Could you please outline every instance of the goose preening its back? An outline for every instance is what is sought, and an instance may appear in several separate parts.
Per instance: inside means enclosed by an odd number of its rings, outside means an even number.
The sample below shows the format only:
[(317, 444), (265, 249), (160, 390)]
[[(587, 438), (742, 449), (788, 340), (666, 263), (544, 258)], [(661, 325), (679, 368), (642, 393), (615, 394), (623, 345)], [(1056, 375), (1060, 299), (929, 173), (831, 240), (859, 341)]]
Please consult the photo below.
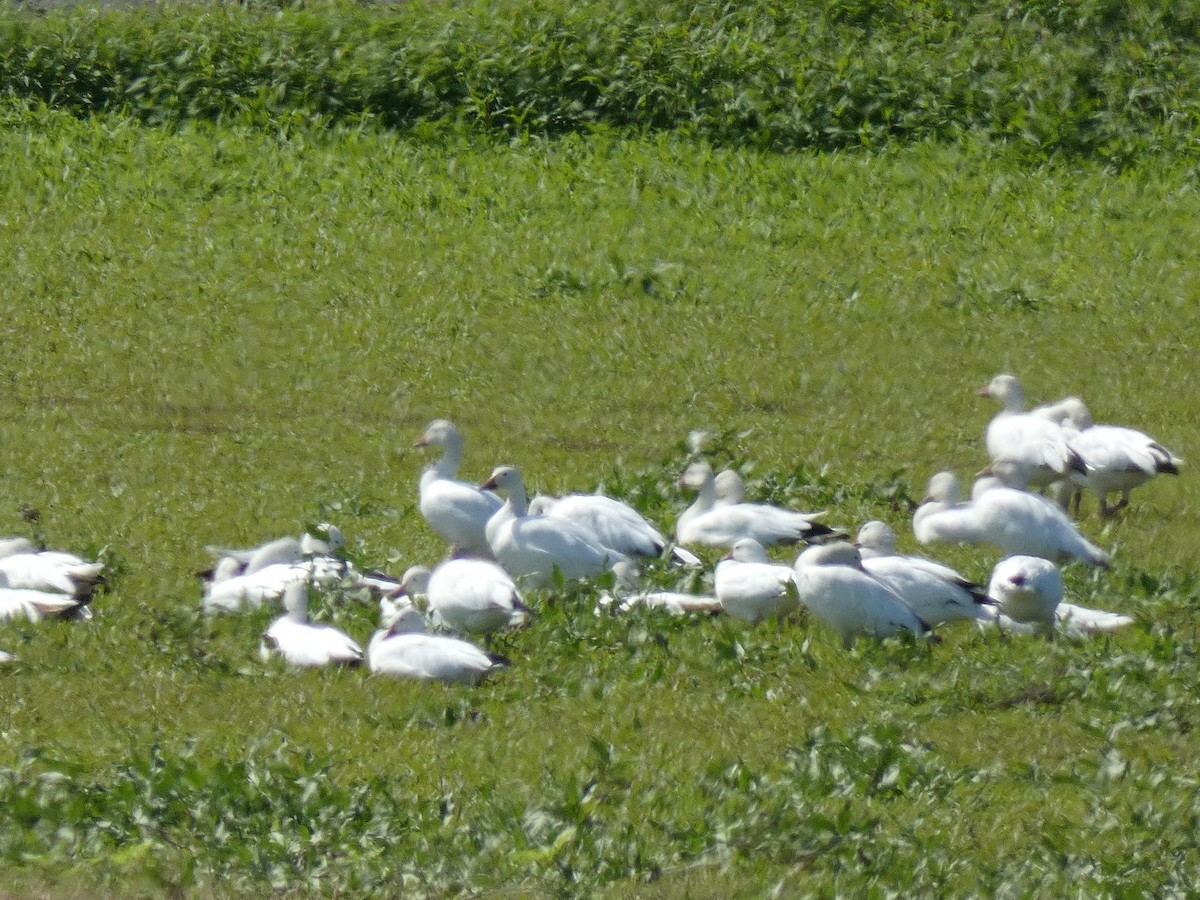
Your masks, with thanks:
[(1009, 459), (1020, 461), (1029, 467), (1031, 487), (1041, 488), (1066, 477), (1072, 472), (1085, 473), (1085, 465), (1080, 455), (1069, 446), (1067, 434), (1060, 424), (1045, 416), (1024, 412), (1025, 397), (1022, 387), (1014, 375), (997, 375), (979, 394), (1001, 401), (1003, 408), (989, 423), (986, 433), (987, 452), (992, 460)]
[(492, 553), (508, 573), (533, 588), (547, 587), (553, 583), (555, 569), (567, 580), (596, 577), (628, 557), (599, 543), (592, 532), (572, 522), (528, 515), (527, 494), (522, 476), (514, 466), (500, 466), (480, 489), (498, 491), (508, 498), (487, 524), (486, 533)]
[(751, 504), (742, 502), (718, 504), (716, 482), (711, 466), (702, 461), (691, 464), (678, 481), (679, 488), (696, 492), (696, 501), (679, 517), (676, 527), (676, 538), (680, 543), (717, 547), (731, 547), (741, 538), (751, 538), (764, 547), (793, 544), (834, 533), (832, 529), (816, 521), (823, 513), (802, 513), (762, 504)]
[(272, 622), (262, 636), (260, 654), (265, 660), (275, 653), (292, 666), (308, 668), (336, 665), (359, 665), (363, 660), (363, 649), (348, 636), (332, 626), (312, 625), (307, 616), (309, 583), (295, 582), (288, 585), (283, 594), (284, 614)]
[(420, 477), (420, 511), (430, 527), (450, 545), (451, 556), (493, 557), (486, 533), (487, 521), (501, 508), (501, 500), (493, 493), (457, 479), (463, 452), (463, 439), (458, 429), (449, 421), (440, 419), (431, 422), (416, 443), (416, 447), (441, 447), (442, 457)]
[(718, 563), (715, 574), (715, 592), (722, 609), (730, 616), (753, 624), (768, 618), (787, 615), (799, 606), (795, 574), (789, 566), (771, 563), (761, 543), (752, 538), (741, 538), (735, 542), (729, 555)]
[(896, 533), (883, 521), (871, 521), (861, 527), (855, 545), (860, 551), (863, 569), (891, 589), (930, 627), (952, 621), (990, 619), (988, 606), (993, 604), (983, 587), (972, 582), (951, 568), (920, 557), (896, 555)]
[(849, 543), (838, 542), (808, 548), (798, 556), (794, 566), (800, 602), (819, 620), (836, 631), (848, 647), (856, 637), (885, 638), (905, 631), (924, 635), (930, 628), (894, 591), (863, 569), (860, 551)]
[(503, 663), (468, 642), (447, 636), (425, 634), (424, 618), (407, 600), (394, 601), (386, 599), (381, 602), (381, 629), (373, 635), (368, 645), (367, 661), (370, 672), (386, 676), (456, 683), (475, 684)]
[(930, 481), (930, 495), (914, 515), (913, 532), (920, 543), (990, 544), (1006, 555), (1029, 555), (1052, 559), (1077, 559), (1093, 566), (1108, 566), (1108, 554), (1082, 537), (1063, 511), (1049, 500), (1021, 489), (1028, 479), (1028, 466), (1015, 461), (999, 460), (983, 472), (999, 476), (997, 482), (991, 482), (970, 502), (958, 503), (958, 482), (951, 473), (940, 473)]

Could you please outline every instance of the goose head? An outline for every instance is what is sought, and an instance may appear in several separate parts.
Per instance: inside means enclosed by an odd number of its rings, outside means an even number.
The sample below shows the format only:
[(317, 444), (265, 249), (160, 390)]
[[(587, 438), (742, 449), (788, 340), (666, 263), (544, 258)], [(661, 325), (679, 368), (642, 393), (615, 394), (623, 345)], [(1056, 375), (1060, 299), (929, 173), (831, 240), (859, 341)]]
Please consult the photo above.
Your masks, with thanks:
[(693, 491), (697, 491), (714, 482), (713, 470), (707, 462), (701, 461), (691, 463), (678, 480), (677, 485), (680, 489)]
[(1032, 469), (1027, 463), (1014, 459), (1002, 458), (996, 460), (976, 474), (978, 479), (993, 479), (1001, 485), (1019, 490), (1027, 490), (1032, 476)]
[(409, 567), (403, 574), (397, 594), (406, 597), (414, 597), (423, 595), (427, 593), (430, 579), (432, 573), (429, 567), (419, 565)]
[(730, 554), (727, 558), (742, 562), (768, 563), (769, 561), (766, 551), (756, 539), (746, 537), (738, 540), (732, 545)]
[(461, 450), (463, 441), (460, 433), (453, 423), (444, 419), (437, 419), (430, 423), (420, 438), (416, 441), (415, 446), (420, 447), (434, 446), (446, 449), (451, 448)]
[(933, 502), (956, 506), (960, 499), (960, 487), (958, 479), (952, 472), (944, 471), (933, 475), (927, 485), (926, 497), (923, 502)]
[(994, 377), (985, 388), (978, 392), (980, 396), (989, 397), (1000, 401), (1006, 410), (1012, 412), (1020, 412), (1024, 407), (1025, 399), (1023, 390), (1017, 378), (1009, 374), (1001, 374)]
[(852, 544), (844, 541), (830, 543), (810, 546), (801, 553), (797, 559), (795, 564), (797, 568), (805, 566), (842, 566), (858, 569), (862, 569), (862, 557), (859, 549)]
[(739, 473), (732, 469), (726, 469), (715, 475), (715, 485), (718, 498), (729, 504), (737, 504), (743, 502), (745, 497), (745, 484)]
[(854, 546), (882, 555), (895, 555), (897, 536), (893, 529), (884, 522), (877, 520), (872, 520), (862, 526), (858, 533)]

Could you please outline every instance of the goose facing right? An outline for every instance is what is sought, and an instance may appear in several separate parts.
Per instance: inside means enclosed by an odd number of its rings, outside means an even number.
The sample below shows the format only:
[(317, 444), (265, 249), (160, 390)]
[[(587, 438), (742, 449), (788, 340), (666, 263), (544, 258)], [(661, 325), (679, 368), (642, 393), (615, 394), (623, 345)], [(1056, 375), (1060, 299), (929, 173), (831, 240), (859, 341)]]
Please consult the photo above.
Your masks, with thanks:
[(983, 587), (972, 582), (951, 568), (924, 558), (896, 554), (896, 534), (885, 522), (871, 521), (861, 527), (855, 545), (860, 549), (863, 569), (890, 588), (928, 625), (933, 626), (954, 621), (987, 619), (991, 617), (987, 607), (994, 605)]

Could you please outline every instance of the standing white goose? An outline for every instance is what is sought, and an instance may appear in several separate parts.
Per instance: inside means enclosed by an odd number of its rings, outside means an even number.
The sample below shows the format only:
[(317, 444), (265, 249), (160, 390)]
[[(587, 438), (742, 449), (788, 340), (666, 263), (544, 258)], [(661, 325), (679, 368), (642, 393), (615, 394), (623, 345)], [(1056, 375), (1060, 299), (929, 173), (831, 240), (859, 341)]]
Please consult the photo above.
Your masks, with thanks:
[(795, 574), (789, 566), (770, 563), (762, 544), (752, 538), (741, 538), (734, 543), (731, 553), (717, 564), (715, 575), (715, 592), (722, 609), (730, 616), (754, 624), (767, 618), (784, 616), (799, 607)]
[(531, 612), (524, 604), (513, 580), (505, 570), (492, 561), (473, 559), (453, 559), (442, 563), (431, 572), (423, 567), (410, 568), (404, 575), (403, 591), (410, 596), (425, 593), (431, 614), (449, 629), (464, 634), (487, 635), (520, 622)]
[[(1028, 469), (1024, 464), (1009, 460), (999, 460), (981, 474), (996, 474), (1004, 483), (992, 482), (969, 503), (947, 503), (948, 497), (957, 496), (957, 480), (939, 473), (938, 495), (934, 497), (915, 512), (913, 523), (914, 534), (920, 543), (943, 542), (961, 544), (991, 544), (1007, 555), (1028, 555), (1051, 559), (1077, 559), (1090, 565), (1106, 567), (1109, 555), (1082, 537), (1062, 510), (1046, 498), (1027, 492), (1019, 487), (1028, 478)], [(946, 489), (952, 483), (952, 492)]]
[[(1133, 429), (1108, 425), (1094, 425), (1081, 431), (1071, 439), (1071, 446), (1084, 459), (1087, 474), (1072, 473), (1072, 480), (1077, 484), (1094, 492), (1098, 497), (1100, 514), (1104, 518), (1128, 506), (1131, 491), (1160, 474), (1179, 475), (1179, 467), (1183, 461), (1162, 445), (1149, 436)], [(1120, 491), (1121, 499), (1113, 506), (1107, 506), (1107, 494)]]
[(1018, 380), (1012, 375), (1003, 374), (996, 377), (978, 394), (999, 400), (1004, 407), (989, 423), (986, 433), (986, 447), (991, 460), (1012, 459), (1025, 463), (1031, 471), (1030, 486), (1038, 489), (1067, 477), (1072, 472), (1086, 473), (1084, 462), (1068, 444), (1068, 436), (1060, 425), (1046, 417), (1025, 412), (1024, 392)]
[[(603, 495), (572, 494), (557, 499), (538, 495), (529, 504), (529, 515), (542, 515), (558, 521), (570, 522), (591, 532), (597, 543), (624, 556), (650, 558), (661, 558), (667, 547), (667, 540), (652, 524), (628, 504)], [(672, 555), (687, 565), (700, 565), (700, 560), (693, 554), (681, 548), (672, 548)]]
[(290, 564), (313, 556), (336, 554), (345, 544), (344, 535), (336, 525), (321, 523), (310, 533), (305, 533), (298, 538), (289, 536), (276, 539), (257, 547), (241, 550), (209, 546), (204, 549), (219, 560), (231, 557), (241, 565), (241, 574), (252, 574), (274, 564)]
[(487, 523), (486, 533), (494, 558), (515, 578), (533, 588), (551, 586), (556, 569), (567, 580), (596, 577), (627, 557), (600, 544), (588, 530), (568, 521), (556, 521), (544, 516), (528, 516), (526, 487), (519, 471), (513, 466), (501, 466), (494, 470), (490, 479), (481, 486), (481, 490), (496, 490), (507, 496), (507, 500)]
[(451, 683), (476, 684), (501, 663), (470, 643), (453, 637), (426, 634), (424, 620), (420, 613), (406, 601), (394, 601), (386, 599), (381, 602), (381, 628), (372, 637), (368, 645), (367, 661), (370, 672), (385, 676)]
[(972, 582), (951, 568), (920, 557), (896, 555), (896, 533), (884, 522), (872, 521), (863, 525), (854, 544), (861, 552), (863, 569), (895, 592), (930, 627), (953, 621), (986, 619), (990, 616), (987, 606), (992, 604), (983, 587)]
[(815, 520), (825, 513), (802, 513), (762, 504), (736, 503), (718, 505), (715, 479), (711, 467), (702, 460), (690, 465), (678, 482), (680, 489), (697, 491), (696, 501), (678, 518), (675, 535), (680, 543), (717, 547), (731, 547), (742, 538), (752, 538), (764, 547), (795, 544), (816, 537), (832, 534), (833, 530)]
[(273, 621), (264, 633), (260, 647), (260, 654), (265, 662), (273, 653), (279, 655), (289, 664), (296, 667), (310, 668), (334, 665), (359, 665), (363, 660), (363, 649), (344, 633), (331, 626), (312, 625), (307, 618), (309, 583), (295, 582), (288, 585), (283, 594), (284, 615)]
[(417, 447), (440, 447), (444, 453), (438, 462), (423, 473), (420, 480), (420, 511), (432, 529), (450, 544), (451, 556), (493, 557), (486, 534), (487, 522), (501, 508), (501, 501), (496, 495), (456, 479), (462, 461), (463, 439), (458, 429), (450, 421), (438, 419), (430, 423), (417, 443)]
[(888, 587), (864, 570), (858, 549), (844, 542), (809, 547), (799, 555), (794, 566), (800, 602), (819, 620), (835, 630), (848, 648), (856, 637), (884, 638), (906, 631), (924, 635), (930, 627)]

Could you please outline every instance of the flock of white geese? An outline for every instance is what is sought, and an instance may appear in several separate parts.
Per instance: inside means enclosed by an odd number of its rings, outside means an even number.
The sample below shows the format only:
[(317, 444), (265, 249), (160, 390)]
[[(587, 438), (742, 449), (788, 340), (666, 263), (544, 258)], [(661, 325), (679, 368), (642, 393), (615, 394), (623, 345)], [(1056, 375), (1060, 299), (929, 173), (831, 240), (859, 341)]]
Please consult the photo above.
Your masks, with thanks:
[[(324, 524), (312, 534), (281, 538), (248, 550), (208, 548), (216, 560), (202, 594), (205, 613), (234, 613), (280, 602), (284, 611), (261, 635), (260, 652), (299, 667), (365, 664), (373, 674), (475, 684), (504, 661), (472, 642), (531, 619), (522, 594), (613, 573), (614, 591), (602, 594), (601, 605), (619, 611), (644, 603), (676, 613), (722, 613), (750, 623), (786, 616), (802, 607), (850, 644), (859, 637), (882, 638), (903, 632), (924, 635), (936, 627), (964, 619), (1013, 633), (1076, 636), (1123, 627), (1131, 617), (1066, 603), (1059, 563), (1075, 562), (1106, 568), (1110, 557), (1081, 534), (1067, 512), (1079, 513), (1083, 491), (1095, 493), (1101, 516), (1111, 516), (1129, 503), (1130, 491), (1159, 474), (1177, 474), (1182, 461), (1152, 438), (1131, 428), (1095, 424), (1082, 401), (1074, 397), (1028, 411), (1017, 378), (999, 374), (980, 392), (1003, 405), (986, 429), (986, 449), (991, 460), (964, 501), (956, 475), (944, 471), (931, 477), (926, 500), (913, 514), (913, 533), (918, 542), (990, 546), (1002, 555), (987, 586), (974, 584), (953, 569), (923, 557), (896, 554), (896, 532), (879, 520), (862, 525), (853, 544), (820, 520), (826, 515), (745, 502), (743, 480), (732, 469), (716, 474), (704, 460), (692, 462), (677, 484), (696, 498), (676, 522), (673, 542), (628, 504), (596, 493), (529, 499), (520, 471), (501, 465), (479, 486), (459, 479), (464, 438), (447, 420), (432, 421), (416, 444), (441, 455), (420, 477), (418, 508), (430, 527), (448, 543), (447, 559), (434, 568), (412, 566), (399, 581), (357, 569), (338, 554), (345, 541), (338, 527)], [(103, 576), (102, 565), (65, 553), (39, 550), (25, 539), (0, 540), (0, 621), (90, 616), (88, 601)], [(347, 588), (365, 590), (380, 603), (380, 626), (364, 648), (342, 630), (308, 621), (309, 599)], [(712, 596), (639, 589), (638, 563), (656, 559), (684, 567), (701, 567), (703, 560), (688, 548), (727, 550), (714, 570)], [(790, 566), (770, 559), (770, 547), (806, 545)]]

